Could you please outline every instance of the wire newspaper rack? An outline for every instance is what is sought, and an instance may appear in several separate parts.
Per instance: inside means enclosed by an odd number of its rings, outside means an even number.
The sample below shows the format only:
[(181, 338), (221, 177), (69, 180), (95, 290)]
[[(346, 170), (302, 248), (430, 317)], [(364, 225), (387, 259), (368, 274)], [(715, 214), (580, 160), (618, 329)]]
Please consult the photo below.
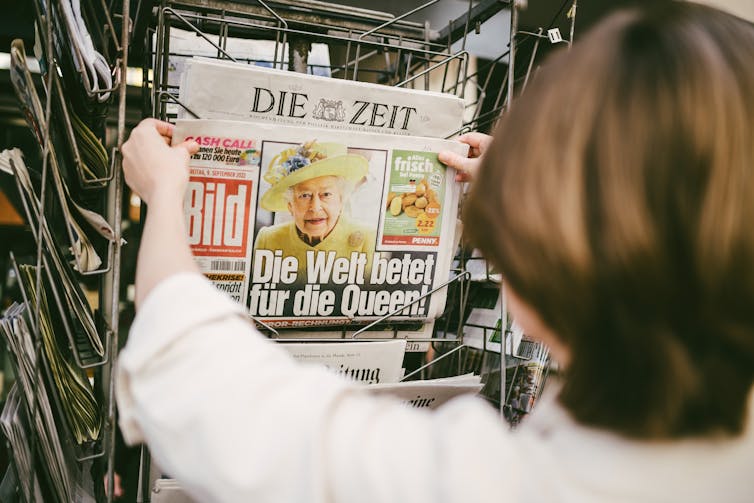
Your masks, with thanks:
[[(170, 104), (181, 105), (177, 94), (178, 82), (171, 78), (173, 60), (190, 55), (171, 45), (171, 32), (183, 30), (195, 37), (194, 44), (206, 56), (338, 78), (450, 93), (466, 99), (469, 119), (464, 128), (472, 128), (480, 113), (484, 92), (483, 83), (477, 82), (477, 73), (470, 68), (473, 59), (465, 48), (469, 30), (480, 29), (481, 23), (510, 4), (496, 0), (486, 0), (470, 8), (466, 14), (450, 22), (441, 30), (432, 30), (428, 24), (407, 20), (418, 17), (441, 0), (431, 0), (398, 16), (380, 12), (312, 1), (294, 2), (279, 1), (266, 3), (260, 0), (245, 3), (221, 1), (184, 0), (163, 2), (154, 16), (155, 28), (145, 29), (146, 67), (153, 71), (144, 73), (145, 107), (153, 116), (170, 117)], [(238, 39), (267, 41), (267, 49), (256, 54), (237, 54), (231, 49)], [(312, 43), (326, 45), (330, 56), (326, 61), (318, 60), (311, 51)]]
[[(199, 56), (227, 60), (335, 78), (449, 93), (465, 100), (464, 125), (450, 137), (474, 130), (489, 130), (508, 105), (509, 98), (524, 89), (533, 71), (541, 42), (571, 43), (559, 36), (546, 36), (547, 26), (532, 32), (518, 32), (519, 1), (483, 0), (469, 3), (465, 12), (437, 30), (422, 18), (439, 0), (429, 0), (398, 15), (311, 0), (163, 0), (151, 8), (140, 2), (134, 32), (143, 53), (142, 92), (143, 114), (172, 121), (180, 106), (195, 118), (202, 118), (181, 102), (178, 77), (184, 58)], [(464, 249), (456, 258), (449, 281), (439, 287), (449, 291), (445, 313), (436, 321), (430, 337), (407, 338), (408, 343), (429, 343), (435, 358), (420, 365), (404, 377), (456, 375), (474, 368), (487, 375), (487, 397), (509, 419), (516, 378), (533, 357), (515, 351), (504, 297), (499, 306), (499, 323), (491, 325), (467, 325), (469, 292), (477, 278), (472, 279), (466, 265), (477, 259)], [(470, 34), (481, 32), (483, 23), (502, 10), (510, 12), (510, 41), (502, 41), (500, 55), (481, 64), (466, 49)], [(384, 327), (404, 306), (370, 324), (354, 329), (341, 328), (339, 337), (292, 339), (265, 324), (259, 324), (272, 338), (287, 342), (379, 341), (399, 337), (400, 327), (388, 326), (388, 335), (370, 330)], [(149, 458), (145, 453), (142, 458), (141, 500), (150, 501)], [(483, 331), (481, 348), (472, 347), (464, 342), (464, 331), (468, 326)], [(516, 48), (526, 43), (524, 72), (516, 64)], [(508, 66), (502, 84), (493, 81), (494, 70)], [(501, 340), (496, 350), (488, 346), (489, 335), (497, 333)], [(496, 279), (488, 274), (482, 281), (494, 286)]]
[[(175, 82), (171, 82), (171, 56), (185, 56), (171, 47), (171, 30), (183, 30), (205, 43), (214, 57), (267, 65), (271, 67), (389, 85), (448, 92), (466, 100), (466, 118), (459, 132), (484, 128), (495, 122), (514, 92), (527, 85), (541, 40), (549, 38), (542, 27), (535, 32), (517, 32), (517, 3), (492, 0), (470, 3), (467, 11), (438, 30), (415, 20), (440, 0), (431, 0), (396, 16), (380, 12), (313, 1), (263, 1), (233, 2), (217, 0), (164, 1), (153, 11), (150, 2), (137, 2), (135, 24), (131, 24), (130, 2), (101, 2), (102, 10), (85, 1), (85, 18), (97, 20), (102, 30), (93, 34), (105, 52), (113, 78), (111, 86), (95, 90), (81, 71), (81, 53), (75, 45), (74, 53), (61, 61), (60, 71), (53, 57), (46, 75), (48, 93), (43, 124), (43, 182), (50, 174), (51, 116), (61, 114), (79, 189), (100, 191), (115, 240), (108, 248), (106, 267), (95, 272), (100, 274), (100, 334), (105, 341), (106, 352), (100, 359), (85, 352), (67, 326), (66, 337), (75, 353), (78, 368), (101, 367), (95, 378), (102, 395), (103, 436), (96, 442), (74, 449), (77, 464), (106, 458), (109, 484), (108, 495), (113, 495), (114, 415), (112, 365), (117, 357), (122, 182), (117, 151), (125, 137), (125, 78), (131, 34), (144, 38), (144, 110), (150, 115), (170, 119), (171, 107), (181, 105)], [(471, 257), (460, 255), (450, 281), (440, 287), (454, 290), (447, 300), (448, 312), (437, 320), (433, 336), (415, 340), (430, 343), (438, 356), (407, 375), (405, 379), (439, 369), (441, 364), (455, 374), (472, 367), (485, 368), (485, 361), (470, 363), (475, 350), (464, 343), (464, 328), (483, 329), (482, 359), (495, 354), (487, 348), (487, 332), (500, 333), (503, 340), (498, 355), (507, 353), (510, 330), (503, 298), (499, 321), (506, 327), (467, 324), (465, 314), (472, 280), (466, 266)], [(118, 93), (117, 148), (110, 151), (105, 172), (95, 176), (86, 173), (76, 133), (76, 118), (71, 115), (59, 72), (75, 77), (87, 97), (99, 102), (106, 95)], [(465, 48), (469, 33), (480, 30), (482, 23), (504, 8), (511, 13), (511, 45), (497, 57), (481, 67)], [(65, 14), (60, 11), (60, 2), (35, 1), (47, 54), (53, 54), (53, 39)], [(41, 232), (48, 200), (43, 196), (38, 205), (38, 225), (37, 282), (52, 281)], [(267, 41), (267, 54), (255, 56), (233, 54), (234, 39)], [(518, 43), (527, 39), (535, 42), (524, 75), (517, 75), (514, 62)], [(512, 384), (520, 366), (516, 365), (511, 385), (506, 386), (506, 373), (499, 369), (498, 404), (502, 411), (514, 392)], [(508, 59), (508, 78), (500, 87), (492, 85), (490, 68)], [(368, 325), (349, 335), (344, 329), (341, 340), (385, 340), (370, 336)], [(311, 45), (325, 44), (330, 58), (317, 62)], [(36, 342), (40, 340), (38, 311), (31, 324)], [(530, 355), (510, 354), (514, 361), (530, 361)], [(70, 432), (62, 427), (65, 443), (71, 448)], [(56, 308), (62, 310), (60, 295), (53, 289)], [(59, 110), (51, 113), (50, 103), (57, 97)], [(60, 408), (60, 397), (53, 395), (55, 407)], [(112, 498), (96, 491), (98, 500)], [(503, 367), (506, 359), (498, 356), (497, 365)], [(391, 313), (372, 325), (389, 320)], [(118, 35), (116, 25), (119, 19), (121, 31)]]
[[(22, 449), (27, 455), (25, 469), (31, 480), (15, 480), (15, 501), (104, 501), (102, 476), (113, 462), (115, 419), (114, 389), (111, 377), (118, 344), (122, 174), (117, 152), (125, 137), (125, 79), (129, 42), (129, 2), (72, 2), (65, 0), (34, 0), (37, 42), (35, 49), (42, 72), (42, 93), (28, 70), (23, 44), (16, 40), (11, 47), (11, 78), (29, 126), (39, 143), (41, 166), (22, 166), (24, 158), (10, 156), (10, 170), (36, 246), (36, 256), (17, 260), (12, 254), (10, 262), (24, 303), (3, 314), (4, 336), (17, 339), (12, 349), (16, 365), (25, 374), (22, 418), (29, 421), (28, 436), (8, 443), (9, 450)], [(74, 401), (60, 374), (75, 375), (82, 387), (91, 386), (88, 412), (94, 428), (92, 436), (80, 435), (81, 424), (72, 423), (71, 409), (82, 405)], [(101, 264), (83, 268), (86, 252), (80, 246), (84, 230), (111, 233), (106, 245), (94, 248), (104, 259)], [(116, 145), (108, 151), (105, 146), (105, 122), (115, 101), (117, 113)], [(96, 286), (98, 301), (89, 301), (81, 288), (81, 282)], [(94, 53), (79, 45), (82, 39), (92, 42), (99, 59), (93, 65), (87, 58)], [(7, 420), (19, 420), (18, 409), (2, 416)], [(43, 488), (41, 493), (21, 489), (35, 486)], [(60, 353), (48, 353), (51, 343)], [(26, 274), (27, 287), (21, 278)]]
[[(181, 64), (181, 59), (194, 54), (345, 79), (360, 79), (390, 85), (430, 88), (430, 73), (437, 89), (463, 96), (468, 85), (464, 82), (470, 58), (466, 50), (452, 51), (453, 40), (450, 36), (442, 38), (425, 24), (405, 20), (439, 1), (432, 0), (397, 17), (383, 13), (316, 2), (291, 3), (258, 1), (245, 4), (229, 2), (210, 2), (183, 0), (163, 2), (154, 14), (155, 28), (145, 30), (145, 66), (151, 70), (144, 71), (145, 113), (169, 120), (175, 116), (176, 107), (182, 107), (194, 116), (199, 117), (181, 102), (173, 70)], [(406, 325), (389, 327), (392, 316), (408, 306), (404, 306), (367, 325), (356, 329), (346, 326), (339, 330), (341, 340), (378, 341), (391, 336), (395, 338)], [(439, 290), (457, 282), (463, 290), (468, 275), (459, 269), (448, 282), (418, 298), (412, 304), (420, 302)], [(479, 19), (488, 17), (505, 6), (499, 2), (487, 2), (486, 9), (474, 15)], [(433, 343), (447, 338), (423, 335), (420, 339), (407, 338), (407, 344)], [(309, 57), (313, 44), (326, 45), (328, 58)], [(191, 38), (191, 53), (176, 43), (176, 33)], [(247, 40), (259, 41), (259, 49), (234, 50)], [(274, 328), (255, 320), (273, 338), (283, 338)], [(333, 342), (333, 338), (320, 338), (297, 339), (302, 342)], [(452, 22), (447, 29), (449, 35), (453, 28)]]
[[(171, 56), (185, 56), (171, 47), (171, 30), (183, 30), (204, 43), (211, 53), (206, 55), (339, 78), (452, 93), (466, 100), (466, 116), (460, 132), (487, 127), (496, 121), (512, 95), (525, 86), (532, 71), (540, 42), (548, 38), (555, 43), (542, 27), (535, 32), (517, 32), (517, 2), (485, 0), (470, 5), (465, 13), (438, 30), (418, 19), (439, 0), (430, 0), (397, 16), (381, 12), (308, 0), (293, 0), (231, 2), (222, 0), (163, 0), (154, 10), (150, 1), (138, 1), (132, 23), (131, 2), (84, 2), (84, 16), (90, 23), (96, 46), (104, 51), (112, 84), (94, 88), (82, 69), (82, 54), (77, 45), (64, 57), (51, 57), (66, 46), (59, 43), (65, 13), (60, 0), (35, 0), (35, 4), (46, 63), (44, 113), (39, 130), (43, 155), (41, 188), (53, 176), (50, 144), (63, 141), (70, 149), (67, 154), (80, 190), (101, 201), (114, 236), (103, 269), (94, 271), (99, 277), (99, 303), (98, 332), (105, 344), (105, 355), (95, 355), (79, 342), (68, 326), (64, 333), (79, 369), (98, 368), (94, 375), (103, 421), (102, 435), (97, 441), (76, 447), (65, 424), (59, 432), (78, 466), (95, 461), (108, 475), (108, 495), (103, 495), (100, 484), (84, 477), (81, 469), (75, 483), (93, 491), (97, 500), (111, 501), (113, 492), (115, 413), (112, 366), (117, 357), (119, 315), (121, 214), (123, 185), (118, 150), (125, 139), (126, 73), (130, 45), (144, 45), (144, 109), (147, 114), (170, 119), (172, 107), (181, 105), (176, 83), (171, 81)], [(475, 351), (464, 343), (465, 313), (472, 281), (466, 267), (470, 257), (459, 255), (452, 279), (441, 287), (454, 290), (447, 300), (448, 312), (437, 321), (432, 337), (415, 340), (431, 343), (438, 356), (404, 377), (410, 378), (444, 366), (457, 374), (472, 366), (468, 361)], [(82, 129), (71, 112), (80, 102), (104, 104), (117, 101), (116, 147), (106, 153), (106, 168), (98, 173), (87, 172), (85, 164), (100, 154), (80, 150)], [(511, 12), (511, 40), (515, 43), (481, 67), (465, 48), (471, 31), (480, 32), (482, 23), (503, 9)], [(51, 198), (42, 191), (39, 199), (26, 212), (37, 225), (36, 283), (54, 282), (50, 275), (51, 261), (42, 235)], [(506, 331), (494, 326), (480, 325), (485, 334), (481, 355), (489, 356), (486, 333), (496, 331), (502, 335), (502, 355), (506, 354), (510, 332), (503, 298), (499, 318)], [(265, 55), (234, 54), (234, 39), (266, 41)], [(514, 71), (517, 46), (525, 40), (535, 41), (524, 74)], [(499, 371), (498, 404), (503, 409), (514, 390), (506, 384), (506, 372)], [(502, 86), (491, 85), (491, 68), (508, 60), (508, 77)], [(367, 326), (350, 335), (343, 331), (341, 340), (385, 340), (371, 337)], [(39, 310), (29, 314), (36, 348), (40, 348)], [(51, 379), (44, 357), (37, 358), (34, 373)], [(318, 61), (312, 47), (318, 44), (327, 46), (328, 60)], [(64, 129), (60, 138), (51, 134), (53, 119), (59, 117)], [(88, 111), (104, 120), (108, 114), (107, 107), (89, 106)], [(55, 309), (63, 310), (62, 294), (53, 286)], [(53, 406), (59, 410), (61, 399), (53, 393)], [(32, 456), (39, 440), (32, 432)], [(529, 356), (516, 354), (513, 359), (528, 362)], [(95, 123), (92, 134), (102, 136)], [(62, 201), (64, 195), (59, 192), (53, 195)], [(83, 92), (72, 93), (72, 86)], [(148, 474), (148, 462), (142, 473)]]
[[(174, 119), (180, 106), (195, 117), (202, 118), (180, 101), (178, 78), (184, 59), (196, 55), (325, 76), (450, 93), (464, 99), (466, 108), (464, 125), (456, 134), (489, 126), (495, 122), (506, 105), (508, 97), (528, 82), (542, 40), (548, 39), (544, 27), (532, 32), (517, 32), (517, 3), (489, 0), (469, 4), (465, 12), (439, 29), (433, 29), (427, 21), (416, 21), (441, 0), (429, 0), (398, 15), (317, 1), (261, 0), (234, 1), (216, 0), (164, 0), (151, 11), (140, 7), (142, 18), (135, 21), (137, 25), (145, 25), (143, 41), (144, 54), (142, 91), (144, 114), (168, 120)], [(502, 10), (511, 11), (511, 41), (533, 41), (533, 49), (529, 48), (526, 73), (514, 72), (517, 43), (503, 48), (500, 55), (479, 68), (466, 48), (470, 33), (481, 31), (483, 23)], [(447, 305), (457, 310), (457, 320), (452, 327), (449, 316), (438, 319), (433, 335), (407, 341), (447, 344), (452, 336), (453, 354), (464, 349), (463, 331), (470, 276), (465, 269), (467, 257), (459, 256), (451, 279), (439, 288), (454, 288), (454, 294), (448, 297)], [(369, 330), (383, 325), (404, 307), (356, 330), (340, 329), (340, 340), (385, 340), (385, 334), (376, 335)], [(491, 67), (509, 61), (507, 77), (497, 89), (493, 89)], [(498, 404), (505, 403), (506, 385), (501, 384)], [(282, 338), (274, 328), (260, 324), (274, 338)], [(333, 342), (332, 338), (321, 339), (303, 338), (301, 342)], [(326, 47), (327, 58), (320, 58), (317, 45)], [(456, 357), (455, 368), (462, 369), (462, 361)], [(400, 327), (393, 327), (392, 336), (397, 338)], [(570, 42), (550, 37), (550, 43)], [(248, 45), (249, 40), (257, 42), (257, 46)], [(507, 319), (503, 308), (500, 319)]]

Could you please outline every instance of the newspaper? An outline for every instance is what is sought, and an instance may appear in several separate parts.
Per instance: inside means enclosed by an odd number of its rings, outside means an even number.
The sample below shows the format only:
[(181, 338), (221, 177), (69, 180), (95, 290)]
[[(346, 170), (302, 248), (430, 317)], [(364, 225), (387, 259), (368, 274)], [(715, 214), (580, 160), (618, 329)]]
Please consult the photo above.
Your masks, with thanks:
[(27, 406), (34, 413), (27, 416), (31, 419), (27, 429), (37, 435), (37, 448), (41, 456), (38, 462), (50, 480), (50, 489), (58, 501), (73, 501), (74, 487), (75, 483), (72, 479), (72, 473), (75, 469), (75, 465), (67, 455), (63, 448), (52, 409), (51, 402), (42, 374), (38, 369), (40, 355), (34, 342), (31, 328), (27, 323), (28, 312), (25, 305), (13, 304), (4, 312), (0, 322), (0, 332), (7, 343), (17, 378), (17, 384)]
[[(23, 501), (44, 501), (39, 482), (42, 475), (33, 465), (32, 461), (33, 457), (31, 453), (29, 427), (28, 429), (29, 420), (22, 402), (21, 392), (18, 383), (14, 383), (8, 395), (0, 417), (0, 426), (6, 438), (9, 452), (12, 456), (12, 463), (18, 475), (18, 488), (22, 491)], [(32, 489), (32, 479), (35, 483)]]
[[(380, 326), (356, 333), (364, 327), (341, 328), (336, 330), (324, 328), (316, 330), (316, 339), (331, 339), (341, 341), (346, 340), (361, 341), (379, 339), (391, 339), (400, 338), (406, 342), (405, 352), (426, 352), (430, 346), (430, 340), (434, 332), (434, 321), (427, 321), (415, 327), (401, 324), (400, 329), (388, 325)], [(278, 341), (284, 341), (288, 339), (298, 339), (311, 338), (312, 330), (286, 330), (278, 334)]]
[[(209, 33), (200, 35), (195, 32), (181, 29), (171, 26), (170, 33), (167, 75), (167, 84), (172, 87), (176, 87), (180, 85), (182, 77), (187, 68), (192, 62), (192, 58), (200, 57), (207, 60), (225, 56), (218, 50), (219, 46), (230, 56), (245, 65), (252, 63), (258, 66), (271, 68), (276, 64), (288, 65), (289, 49), (288, 44), (278, 44), (273, 40), (246, 39), (235, 37), (223, 37), (222, 41), (219, 36)], [(316, 75), (329, 76), (330, 58), (327, 44), (319, 43), (313, 43), (308, 55), (309, 70)], [(153, 42), (153, 48), (158, 55), (156, 37)], [(277, 54), (275, 50), (277, 45)]]
[(506, 371), (506, 382), (511, 383), (505, 411), (508, 421), (514, 426), (520, 423), (524, 416), (532, 411), (545, 386), (550, 358), (549, 349), (541, 342), (524, 337), (519, 348), (519, 353), (516, 358), (518, 362), (514, 365), (508, 365)]
[[(180, 89), (181, 100), (192, 113), (203, 119), (230, 119), (388, 134), (444, 138), (452, 135), (462, 127), (464, 105), (461, 99), (450, 94), (414, 90), (355, 81), (315, 76), (216, 60), (197, 58), (186, 62)], [(181, 110), (178, 117), (194, 117), (187, 110)]]
[(285, 343), (281, 344), (295, 359), (303, 363), (311, 363), (323, 365), (337, 374), (360, 383), (368, 384), (391, 383), (399, 382), (403, 375), (402, 366), (406, 344), (405, 340), (396, 340), (381, 342), (350, 342), (324, 343)]
[(506, 335), (505, 346), (505, 354), (514, 355), (518, 354), (520, 343), (524, 336), (523, 329), (515, 323), (509, 313), (507, 317), (507, 330), (502, 330), (503, 324), (503, 299), (501, 286), (485, 281), (480, 282), (474, 281), (471, 285), (467, 307), (471, 309), (463, 325), (462, 339), (464, 345), (481, 350), (500, 354), (503, 335)]
[(426, 409), (436, 409), (448, 401), (458, 396), (466, 394), (477, 394), (483, 387), (480, 376), (470, 374), (454, 377), (437, 379), (402, 382), (391, 384), (376, 384), (367, 388), (371, 393), (376, 394), (394, 396), (413, 408)]
[(471, 257), (465, 260), (464, 265), (465, 269), (470, 275), (470, 280), (477, 282), (491, 282), (501, 284), (502, 282), (502, 275), (498, 272), (496, 272), (489, 262), (483, 257), (480, 250), (476, 248), (472, 250)]
[(184, 205), (189, 242), (201, 270), (217, 287), (248, 308), (250, 316), (273, 327), (298, 329), (365, 323), (394, 313), (394, 321), (416, 322), (434, 319), (442, 313), (446, 295), (444, 289), (425, 297), (448, 279), (453, 250), (460, 186), (436, 157), (442, 148), (466, 155), (467, 145), (446, 140), (361, 133), (231, 121), (183, 120), (177, 122), (173, 137), (174, 144), (191, 138), (202, 146), (190, 161), (190, 181)]
[[(251, 64), (264, 67), (272, 67), (277, 64), (288, 65), (289, 44), (278, 44), (273, 40), (248, 39), (226, 36), (222, 38), (218, 35), (207, 33), (200, 35), (194, 30), (184, 30), (171, 26), (169, 33), (169, 51), (167, 63), (165, 84), (171, 90), (179, 87), (188, 62), (195, 57), (213, 58), (226, 57), (217, 47), (222, 47), (225, 54), (245, 64)], [(312, 43), (308, 56), (308, 71), (313, 74), (328, 77), (330, 73), (329, 45), (322, 43)], [(180, 110), (180, 105), (168, 102), (166, 111), (169, 117), (174, 118)], [(161, 53), (157, 48), (157, 37), (154, 37), (152, 46), (155, 57)], [(153, 68), (159, 67), (155, 62)]]
[(66, 420), (75, 439), (78, 444), (99, 438), (102, 421), (100, 415), (99, 405), (94, 397), (94, 393), (85, 372), (77, 367), (61, 348), (56, 336), (57, 322), (48, 304), (46, 282), (43, 277), (41, 291), (36, 291), (37, 267), (21, 264), (19, 268), (20, 276), (19, 280), (24, 286), (31, 312), (39, 312), (39, 328), (42, 338), (42, 348), (46, 356), (45, 362), (49, 365), (51, 380), (54, 385)]
[[(478, 349), (500, 353), (503, 333), (502, 328), (501, 310), (495, 309), (473, 308), (464, 326), (463, 341), (466, 345)], [(505, 354), (517, 354), (524, 334), (523, 329), (509, 318), (509, 330), (505, 350)]]
[(339, 341), (332, 343), (282, 343), (281, 345), (299, 362), (323, 365), (337, 374), (362, 384), (369, 385), (365, 388), (371, 393), (396, 397), (411, 407), (418, 408), (435, 409), (454, 397), (464, 394), (477, 394), (483, 387), (480, 376), (471, 374), (438, 379), (400, 382), (404, 372), (402, 366), (406, 345), (403, 339), (381, 342), (345, 342)]
[[(11, 81), (29, 127), (34, 133), (38, 144), (43, 152), (49, 149), (53, 187), (58, 200), (62, 219), (68, 235), (77, 270), (81, 272), (93, 272), (102, 265), (102, 260), (97, 254), (89, 234), (84, 231), (75, 218), (71, 207), (101, 235), (111, 241), (114, 234), (105, 219), (91, 211), (85, 210), (74, 203), (62, 174), (54, 141), (47, 145), (43, 138), (49, 133), (46, 123), (44, 111), (27, 63), (23, 43), (16, 39), (11, 46)], [(11, 163), (14, 159), (21, 164), (20, 151), (14, 149), (3, 156), (3, 170), (13, 174)]]
[[(75, 278), (71, 266), (64, 260), (55, 236), (48, 227), (48, 220), (44, 220), (41, 227), (42, 235), (38, 240), (44, 243), (45, 252), (43, 259), (48, 275), (54, 278), (54, 288), (60, 287), (62, 291), (61, 297), (68, 309), (64, 312), (60, 311), (62, 316), (70, 315), (75, 318), (76, 325), (80, 324), (82, 330), (76, 331), (79, 335), (86, 338), (86, 342), (80, 347), (89, 347), (99, 356), (104, 355), (104, 347), (98, 333), (94, 316), (82, 290)], [(32, 177), (24, 161), (21, 151), (15, 148), (0, 152), (0, 172), (5, 172), (15, 176), (18, 182), (19, 195), (22, 200), (28, 224), (34, 229), (38, 229), (40, 219), (37, 213), (41, 205), (32, 183)], [(84, 257), (93, 249), (83, 245), (79, 250)]]

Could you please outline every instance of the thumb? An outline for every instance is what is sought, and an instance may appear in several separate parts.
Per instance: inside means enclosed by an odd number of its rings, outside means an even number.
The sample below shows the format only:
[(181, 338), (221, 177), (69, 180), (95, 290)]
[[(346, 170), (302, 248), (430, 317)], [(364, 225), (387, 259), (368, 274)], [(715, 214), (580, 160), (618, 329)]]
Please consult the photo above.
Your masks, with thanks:
[(189, 156), (196, 154), (199, 150), (200, 146), (196, 141), (192, 140), (187, 140), (176, 146), (178, 148), (184, 148), (188, 152)]
[(469, 171), (476, 162), (476, 159), (471, 159), (449, 151), (442, 151), (438, 153), (438, 159), (447, 166), (463, 172)]

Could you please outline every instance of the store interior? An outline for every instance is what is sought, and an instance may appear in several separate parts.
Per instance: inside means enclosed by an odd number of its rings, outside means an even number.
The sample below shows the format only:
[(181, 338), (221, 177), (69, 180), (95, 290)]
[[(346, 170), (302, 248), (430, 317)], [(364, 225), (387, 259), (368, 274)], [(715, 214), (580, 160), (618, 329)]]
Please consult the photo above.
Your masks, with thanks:
[[(58, 421), (62, 460), (75, 466), (67, 476), (97, 501), (110, 501), (108, 474), (116, 474), (123, 483), (122, 501), (180, 501), (155, 494), (154, 486), (163, 474), (151, 464), (147, 449), (125, 447), (117, 427), (112, 377), (118, 351), (125, 345), (133, 316), (135, 264), (146, 208), (122, 181), (118, 148), (143, 117), (173, 121), (191, 111), (178, 98), (179, 71), (190, 57), (228, 59), (302, 73), (453, 95), (463, 101), (463, 124), (448, 137), (473, 131), (492, 132), (511, 95), (519, 95), (551, 52), (567, 50), (569, 45), (612, 11), (635, 1), (535, 0), (517, 2), (513, 13), (510, 2), (498, 0), (411, 0), (317, 2), (238, 0), (131, 0), (97, 0), (81, 2), (94, 46), (102, 55), (111, 77), (111, 90), (82, 90), (73, 53), (58, 25), (64, 15), (48, 20), (39, 10), (71, 0), (37, 0), (30, 2), (8, 2), (0, 19), (0, 150), (19, 148), (35, 185), (56, 167), (44, 141), (48, 123), (53, 145), (60, 151), (60, 165), (73, 199), (105, 218), (118, 241), (96, 238), (91, 248), (103, 259), (81, 274), (86, 253), (68, 241), (63, 190), (49, 182), (47, 217), (57, 246), (76, 269), (55, 272), (58, 259), (49, 250), (53, 240), (36, 239), (43, 227), (13, 173), (16, 163), (0, 175), (0, 307), (5, 311), (35, 294), (27, 290), (50, 282), (48, 304), (59, 311), (52, 331), (63, 356), (83, 381), (93, 425), (83, 433), (59, 423), (75, 423), (63, 404), (69, 398), (53, 394), (52, 413)], [(500, 276), (459, 234), (444, 289), (443, 307), (427, 329), (426, 320), (410, 323), (381, 318), (367, 328), (398, 336), (401, 332), (424, 335), (405, 337), (418, 348), (404, 354), (405, 375), (426, 380), (472, 374), (481, 376), (480, 393), (513, 429), (530, 413), (547, 382), (559, 378), (545, 346), (528, 340), (509, 318), (500, 291)], [(41, 117), (21, 106), (12, 45), (25, 48), (28, 78), (41, 98)], [(0, 409), (4, 405), (19, 375), (17, 351), (4, 338), (0, 346)], [(0, 477), (9, 495), (24, 491), (10, 442), (0, 451)], [(65, 323), (81, 319), (64, 297), (71, 295), (63, 280), (79, 285), (80, 298), (90, 309), (91, 332)], [(45, 498), (59, 500), (55, 469), (39, 470)], [(53, 47), (59, 77), (50, 78), (34, 54), (45, 53)], [(330, 329), (349, 340), (361, 326)], [(56, 378), (53, 371), (42, 378), (42, 386), (51, 386)], [(261, 330), (275, 339), (279, 333), (263, 324)], [(65, 126), (63, 109), (76, 116)], [(35, 429), (32, 442), (47, 442)], [(423, 196), (425, 189), (415, 190), (413, 200)], [(54, 96), (46, 112), (47, 96)], [(125, 27), (124, 14), (132, 21)]]

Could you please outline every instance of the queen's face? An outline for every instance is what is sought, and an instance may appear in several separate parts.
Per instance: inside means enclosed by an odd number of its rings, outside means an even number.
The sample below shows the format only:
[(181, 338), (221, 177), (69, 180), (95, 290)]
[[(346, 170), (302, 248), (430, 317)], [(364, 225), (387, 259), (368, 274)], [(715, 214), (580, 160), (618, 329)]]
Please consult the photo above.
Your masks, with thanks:
[(294, 219), (296, 227), (310, 240), (322, 240), (328, 235), (337, 222), (343, 207), (343, 195), (339, 178), (334, 176), (322, 176), (299, 183), (293, 187), (293, 196), (292, 201), (288, 203), (288, 207)]

